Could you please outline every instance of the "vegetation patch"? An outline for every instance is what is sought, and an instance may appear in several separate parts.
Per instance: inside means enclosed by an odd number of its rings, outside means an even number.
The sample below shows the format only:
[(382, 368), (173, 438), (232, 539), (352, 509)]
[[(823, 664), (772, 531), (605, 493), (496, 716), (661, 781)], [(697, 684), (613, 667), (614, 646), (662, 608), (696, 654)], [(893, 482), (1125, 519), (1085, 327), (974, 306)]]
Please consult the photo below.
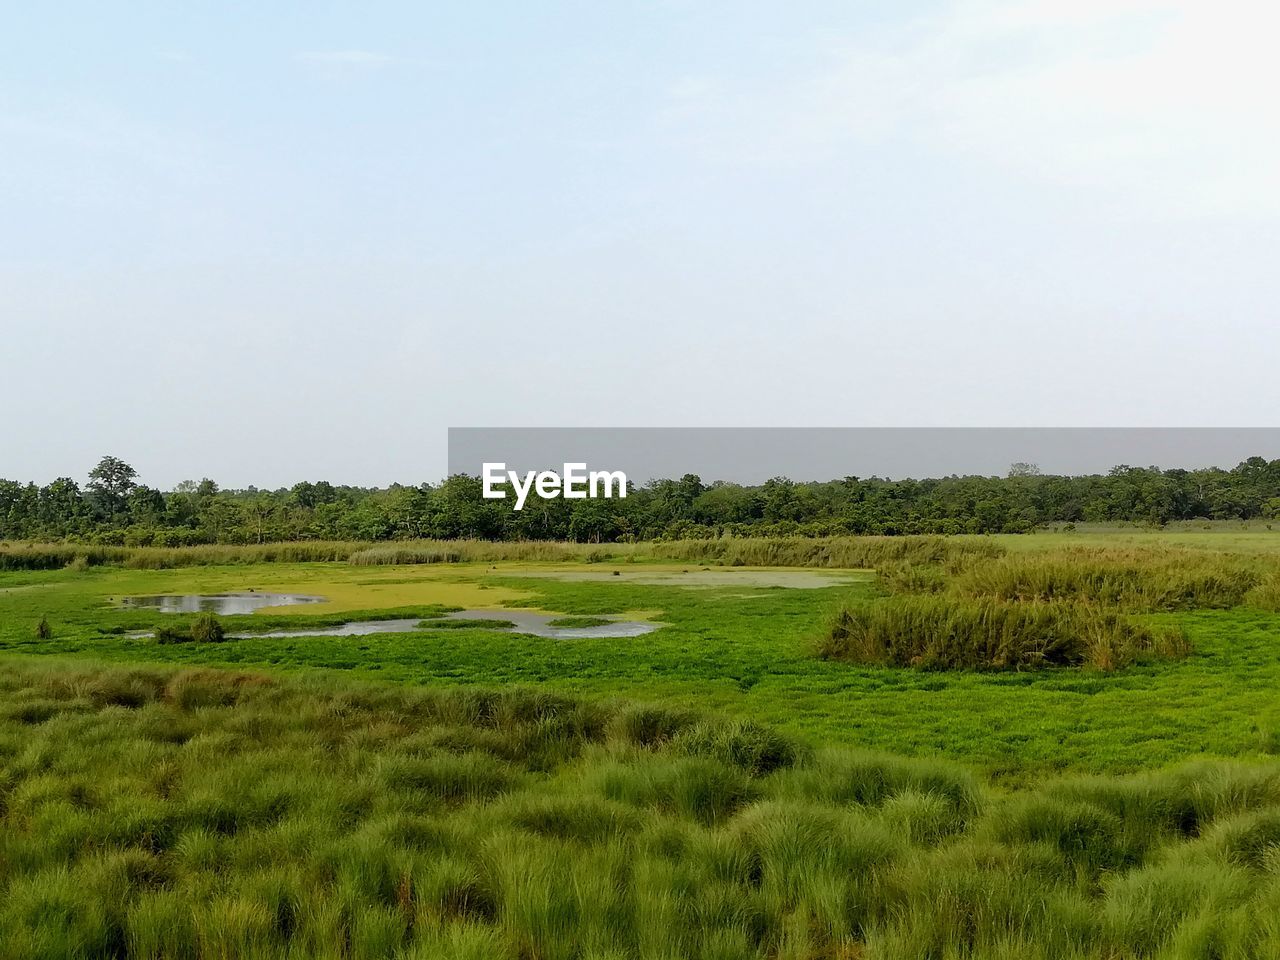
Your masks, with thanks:
[(1092, 960), (1172, 956), (1266, 958), (1280, 955), (1280, 880), (1274, 857), (1280, 838), (1280, 764), (1200, 763), (1124, 777), (1070, 777), (1013, 789), (992, 787), (981, 774), (952, 763), (838, 749), (812, 750), (764, 725), (645, 704), (600, 702), (528, 689), (399, 687), (206, 669), (130, 668), (9, 659), (0, 675), (0, 955), (43, 960), (102, 957), (238, 957), (455, 958), (577, 960), (588, 943), (596, 956), (819, 960), (841, 957), (989, 957)]
[(187, 627), (163, 625), (155, 630), (154, 637), (159, 644), (196, 643), (219, 643), (226, 639), (225, 630), (222, 624), (215, 615), (207, 613), (196, 616)]
[(610, 561), (668, 560), (730, 566), (796, 566), (845, 569), (868, 568), (895, 561), (937, 563), (963, 557), (994, 557), (1006, 554), (1007, 547), (989, 538), (957, 538), (937, 536), (729, 536), (697, 539), (601, 544), (531, 540), (514, 541), (466, 540), (400, 540), (379, 545), (365, 541), (307, 541), (253, 544), (213, 544), (182, 546), (138, 546), (66, 543), (0, 544), (0, 571), (73, 569), (80, 573), (102, 565), (154, 570), (233, 564), (342, 562), (360, 566), (457, 564), (486, 562), (569, 563), (597, 564)]
[(613, 622), (610, 618), (584, 615), (575, 615), (556, 618), (548, 621), (546, 626), (557, 628), (570, 628), (581, 629), (605, 626)]
[(1185, 636), (1176, 628), (1158, 628), (1142, 624), (1114, 611), (1078, 603), (1019, 603), (987, 598), (971, 599), (926, 595), (847, 603), (832, 616), (818, 644), (819, 657), (847, 662), (939, 670), (1022, 670), (1058, 666), (1086, 666), (1107, 670), (1124, 667), (1143, 655), (1184, 656), (1189, 650)]
[(969, 566), (955, 577), (953, 589), (961, 595), (1012, 601), (1036, 601), (1079, 600), (1143, 611), (1165, 611), (1199, 609), (1226, 609), (1239, 605), (1264, 582), (1274, 583), (1277, 570), (1273, 561), (1204, 551), (1147, 549), (1125, 550), (1076, 547), (1046, 552), (1011, 556)]
[[(1076, 669), (923, 671), (856, 665), (814, 657), (813, 645), (832, 606), (874, 599), (879, 587), (871, 578), (806, 590), (733, 587), (728, 583), (691, 590), (674, 583), (634, 582), (647, 563), (624, 564), (624, 576), (590, 583), (562, 576), (600, 572), (599, 566), (496, 564), (365, 568), (343, 564), (236, 564), (156, 570), (96, 566), (87, 575), (65, 570), (0, 572), (0, 651), (33, 655), (64, 655), (125, 663), (164, 663), (286, 670), (330, 670), (400, 682), (475, 685), (532, 684), (606, 697), (641, 695), (673, 713), (708, 706), (818, 740), (910, 754), (937, 753), (1002, 770), (1004, 776), (1025, 781), (1048, 770), (1117, 771), (1173, 763), (1194, 751), (1222, 758), (1280, 754), (1280, 720), (1272, 691), (1280, 681), (1275, 615), (1245, 606), (1136, 616), (1138, 623), (1181, 628), (1194, 646), (1196, 655), (1178, 663), (1143, 658), (1117, 676)], [(664, 624), (643, 638), (584, 637), (569, 644), (511, 631), (426, 627), (430, 632), (313, 638), (263, 636), (358, 620), (434, 618), (451, 607), (502, 608), (514, 595), (518, 607), (586, 616), (620, 616)], [(183, 627), (191, 616), (124, 609), (115, 601), (124, 596), (245, 591), (251, 589), (328, 595), (340, 606), (331, 613), (307, 605), (220, 619), (235, 642), (159, 644), (137, 637), (162, 625)], [(999, 540), (1017, 557), (1042, 540), (1056, 553), (1061, 536)], [(726, 579), (754, 574), (751, 568), (712, 567)], [(33, 627), (44, 615), (55, 636), (37, 641)], [(946, 579), (956, 576), (951, 561), (929, 566)], [(1273, 535), (1256, 532), (1254, 558)], [(809, 575), (795, 567), (763, 572)], [(1159, 534), (1142, 534), (1151, 545), (1164, 542)], [(495, 608), (495, 619), (514, 616)]]
[(422, 629), (439, 630), (463, 630), (468, 629), (495, 630), (510, 629), (515, 626), (514, 622), (497, 618), (491, 619), (453, 619), (442, 617), (421, 620), (419, 625)]

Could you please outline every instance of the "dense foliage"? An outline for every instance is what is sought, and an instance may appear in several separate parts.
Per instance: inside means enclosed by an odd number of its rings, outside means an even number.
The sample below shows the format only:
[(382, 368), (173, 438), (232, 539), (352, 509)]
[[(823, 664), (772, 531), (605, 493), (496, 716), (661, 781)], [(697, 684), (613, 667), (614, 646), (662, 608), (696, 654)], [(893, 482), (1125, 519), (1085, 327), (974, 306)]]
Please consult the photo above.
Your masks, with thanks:
[(778, 477), (758, 486), (704, 482), (694, 474), (633, 488), (625, 499), (531, 500), (521, 512), (513, 511), (509, 501), (482, 499), (479, 479), (457, 474), (438, 484), (364, 488), (305, 482), (280, 490), (224, 490), (211, 480), (183, 483), (168, 493), (137, 483), (134, 469), (117, 458), (106, 457), (92, 472), (85, 488), (65, 476), (45, 486), (0, 479), (0, 540), (76, 540), (119, 545), (245, 544), (298, 540), (486, 539), (597, 542), (710, 537), (725, 534), (754, 536), (1026, 532), (1037, 525), (1119, 521), (1156, 524), (1195, 519), (1247, 519), (1280, 517), (1280, 461), (1253, 457), (1230, 470), (1117, 467), (1105, 475), (1048, 476), (1020, 463), (1005, 477), (956, 476), (919, 481), (848, 477), (837, 481), (804, 483)]

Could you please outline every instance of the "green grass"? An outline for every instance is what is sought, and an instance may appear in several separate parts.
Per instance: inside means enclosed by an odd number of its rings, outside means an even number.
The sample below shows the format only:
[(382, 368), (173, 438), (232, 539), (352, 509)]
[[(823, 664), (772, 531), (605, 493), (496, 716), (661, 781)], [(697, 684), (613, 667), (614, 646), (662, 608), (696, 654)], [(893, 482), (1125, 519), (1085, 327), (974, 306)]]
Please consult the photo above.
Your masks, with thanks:
[(830, 958), (1003, 957), (1271, 957), (1279, 952), (1280, 767), (1201, 763), (1132, 777), (1073, 777), (1011, 792), (952, 764), (833, 748), (814, 749), (761, 725), (657, 706), (562, 696), (527, 688), (420, 688), (319, 678), (279, 679), (253, 672), (120, 667), (8, 658), (0, 675), (0, 957), (27, 960), (103, 957), (563, 958), (602, 957)]
[(677, 560), (732, 566), (793, 566), (853, 568), (874, 566), (887, 561), (938, 562), (953, 557), (992, 557), (1002, 555), (1007, 548), (991, 537), (871, 536), (814, 538), (802, 537), (748, 538), (600, 544), (541, 541), (418, 540), (373, 544), (362, 542), (309, 542), (179, 547), (122, 547), (60, 543), (48, 544), (0, 543), (0, 570), (82, 570), (97, 566), (121, 566), (137, 569), (169, 569), (190, 566), (341, 561), (361, 566), (411, 565), (491, 562), (578, 562), (591, 563)]
[[(614, 958), (761, 957), (800, 960), (1272, 958), (1280, 949), (1280, 616), (1267, 601), (1275, 565), (1270, 545), (1230, 552), (1207, 530), (1197, 546), (1124, 532), (1110, 550), (1050, 533), (1025, 538), (835, 542), (651, 546), (629, 558), (654, 575), (581, 578), (587, 553), (544, 563), (524, 557), (413, 565), (310, 562), (153, 563), (153, 557), (0, 573), (0, 957)], [(413, 633), (161, 643), (139, 634), (165, 626), (189, 638), (199, 618), (120, 608), (121, 596), (249, 589), (326, 595), (330, 602), (217, 619), (228, 635), (386, 617), (417, 620)], [(982, 656), (911, 665), (941, 635), (988, 641), (986, 625), (1044, 652), (1049, 633), (1071, 650), (1085, 614), (1149, 637), (1185, 635), (1187, 656), (1092, 659)], [(641, 638), (539, 638), (501, 630), (506, 607), (540, 609), (569, 624), (642, 616), (662, 626)], [(879, 567), (879, 581), (862, 575), (810, 590), (775, 587), (748, 566), (772, 551), (778, 563)], [(891, 656), (820, 659), (814, 649), (841, 609), (855, 613)], [(438, 620), (460, 605), (494, 610), (491, 622)], [(684, 577), (664, 559), (718, 566), (715, 578)]]
[(897, 597), (846, 604), (829, 620), (818, 645), (818, 656), (844, 662), (937, 670), (1022, 670), (1086, 666), (1098, 670), (1116, 670), (1147, 656), (1185, 656), (1188, 650), (1180, 627), (1151, 627), (1115, 611), (1072, 600), (1055, 602), (1015, 602), (987, 597), (976, 599), (926, 595)]
[(1048, 601), (1072, 599), (1141, 610), (1228, 609), (1247, 601), (1255, 589), (1274, 585), (1280, 572), (1274, 560), (1220, 552), (1144, 548), (1128, 549), (1071, 547), (1032, 554), (1019, 554), (965, 567), (955, 576), (954, 589), (962, 595), (1017, 601)]
[[(1280, 753), (1280, 617), (1254, 609), (1201, 610), (1143, 615), (1144, 622), (1183, 629), (1193, 652), (1184, 659), (1140, 663), (1104, 675), (1060, 668), (1026, 673), (936, 673), (819, 660), (812, 651), (830, 614), (846, 602), (875, 597), (874, 583), (856, 583), (812, 590), (758, 587), (647, 585), (616, 578), (587, 583), (519, 575), (547, 568), (483, 563), (396, 569), (417, 579), (391, 587), (361, 586), (369, 569), (341, 564), (270, 565), (147, 570), (98, 567), (84, 571), (23, 571), (0, 574), (0, 650), (36, 655), (71, 654), (112, 662), (159, 662), (300, 670), (321, 669), (414, 684), (534, 684), (569, 693), (659, 699), (676, 706), (696, 706), (773, 724), (812, 740), (920, 756), (944, 756), (1022, 779), (1057, 770), (1122, 772), (1167, 764), (1196, 756), (1243, 758)], [(222, 620), (228, 632), (294, 628), (349, 619), (438, 616), (446, 606), (425, 604), (356, 609), (361, 590), (397, 603), (415, 597), (464, 593), (469, 602), (491, 596), (564, 615), (602, 617), (642, 612), (666, 626), (641, 638), (551, 640), (486, 629), (425, 629), (421, 633), (359, 637), (256, 639), (164, 646), (126, 635), (183, 619), (117, 608), (108, 597), (243, 589), (246, 584), (267, 588), (279, 584), (311, 593), (342, 595), (353, 609), (313, 614), (310, 607)], [(47, 617), (53, 638), (37, 640), (36, 624)]]

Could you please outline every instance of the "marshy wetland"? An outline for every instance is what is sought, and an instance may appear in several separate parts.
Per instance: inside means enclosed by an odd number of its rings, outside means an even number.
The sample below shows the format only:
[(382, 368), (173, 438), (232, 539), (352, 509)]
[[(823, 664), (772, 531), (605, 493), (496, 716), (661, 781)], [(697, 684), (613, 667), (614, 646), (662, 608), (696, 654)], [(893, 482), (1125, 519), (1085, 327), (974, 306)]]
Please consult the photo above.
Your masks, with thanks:
[[(140, 551), (99, 562), (0, 571), (0, 799), (1, 957), (615, 957), (962, 958), (1275, 957), (1280, 945), (1280, 727), (1280, 535), (1257, 531), (1224, 538), (1158, 535), (913, 538), (668, 544), (652, 550), (539, 546), (540, 559), (519, 557), (513, 545), (459, 545), (457, 562), (261, 561), (253, 551)], [(215, 608), (218, 643), (183, 639), (217, 599), (253, 605)], [(167, 624), (181, 642), (157, 642)]]

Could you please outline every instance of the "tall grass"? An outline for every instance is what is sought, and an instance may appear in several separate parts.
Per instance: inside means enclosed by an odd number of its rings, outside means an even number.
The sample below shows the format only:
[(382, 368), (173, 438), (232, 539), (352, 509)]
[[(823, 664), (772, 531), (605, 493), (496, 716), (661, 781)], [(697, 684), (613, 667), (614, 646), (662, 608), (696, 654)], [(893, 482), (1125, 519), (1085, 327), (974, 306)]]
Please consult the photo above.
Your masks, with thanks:
[(982, 539), (957, 539), (932, 536), (864, 536), (824, 538), (730, 538), (660, 542), (652, 545), (652, 553), (656, 558), (732, 565), (848, 568), (876, 568), (889, 563), (937, 564), (956, 561), (960, 558), (992, 558), (1004, 555), (1006, 548), (995, 541)]
[(426, 541), (381, 545), (356, 552), (349, 560), (361, 564), (430, 563), (477, 561), (571, 561), (602, 562), (611, 560), (648, 559), (735, 566), (772, 566), (838, 568), (869, 568), (892, 562), (955, 563), (961, 558), (991, 558), (1003, 555), (1006, 548), (992, 541), (951, 539), (940, 537), (872, 537), (813, 538), (797, 537), (766, 538), (724, 537), (718, 539), (663, 541), (629, 544), (586, 544), (550, 542)]
[(255, 545), (215, 545), (180, 547), (131, 547), (71, 544), (0, 544), (0, 571), (15, 570), (85, 569), (100, 566), (121, 566), (138, 569), (165, 569), (191, 566), (285, 562), (323, 562), (342, 561), (369, 544), (319, 541), (306, 541)]
[(1017, 603), (987, 598), (972, 600), (940, 595), (898, 597), (846, 604), (832, 615), (818, 643), (819, 657), (858, 663), (938, 669), (1002, 670), (1085, 665), (1100, 669), (1117, 669), (1146, 654), (1175, 656), (1187, 653), (1186, 640), (1176, 628), (1155, 628), (1135, 622), (1115, 611), (1078, 603)]
[(420, 564), (511, 561), (524, 562), (603, 562), (609, 560), (622, 560), (646, 554), (648, 544), (587, 544), (547, 541), (489, 541), (473, 540), (435, 541), (425, 540), (378, 545), (353, 552), (348, 559), (354, 565)]
[(809, 751), (763, 728), (661, 707), (600, 703), (531, 690), (411, 689), (213, 670), (131, 669), (9, 659), (0, 673), (0, 957), (28, 960), (208, 957), (440, 958), (582, 960), (586, 958), (970, 958), (1267, 958), (1280, 956), (1280, 766), (1208, 763), (1123, 778), (1071, 778), (1012, 791), (992, 788), (977, 773), (937, 761), (828, 750)]
[(1121, 550), (1077, 547), (1041, 553), (1012, 556), (970, 566), (954, 577), (953, 588), (962, 595), (1016, 601), (1082, 600), (1134, 609), (1153, 611), (1232, 607), (1242, 603), (1276, 566), (1263, 559), (1190, 550)]
[(511, 561), (526, 562), (600, 562), (650, 559), (729, 565), (867, 568), (894, 561), (933, 563), (972, 557), (992, 558), (1004, 554), (1004, 547), (986, 540), (956, 540), (939, 537), (745, 538), (726, 537), (721, 539), (609, 544), (597, 544), (539, 541), (417, 540), (385, 543), (308, 541), (249, 545), (219, 545), (176, 547), (126, 547), (67, 544), (0, 544), (0, 570), (84, 569), (108, 565), (142, 569), (164, 569), (190, 566), (284, 562), (348, 562), (360, 565), (420, 564)]

